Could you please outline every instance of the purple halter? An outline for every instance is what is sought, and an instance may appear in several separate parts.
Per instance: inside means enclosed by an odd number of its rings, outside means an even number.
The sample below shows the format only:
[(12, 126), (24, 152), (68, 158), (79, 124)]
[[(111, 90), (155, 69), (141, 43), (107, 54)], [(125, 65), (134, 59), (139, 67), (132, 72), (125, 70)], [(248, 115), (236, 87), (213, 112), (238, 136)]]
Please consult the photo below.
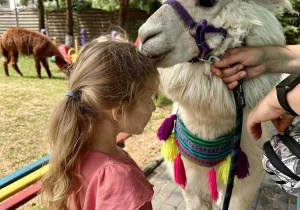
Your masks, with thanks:
[(177, 12), (181, 17), (189, 28), (190, 31), (196, 24), (196, 33), (193, 35), (191, 34), (194, 38), (198, 47), (200, 52), (198, 56), (189, 61), (190, 62), (196, 62), (200, 60), (198, 59), (207, 59), (207, 55), (213, 50), (206, 44), (205, 34), (208, 33), (222, 33), (225, 37), (227, 33), (225, 29), (221, 28), (215, 28), (215, 27), (211, 25), (207, 25), (207, 20), (203, 19), (197, 24), (189, 14), (179, 2), (175, 0), (168, 0), (163, 4), (168, 4), (172, 6)]

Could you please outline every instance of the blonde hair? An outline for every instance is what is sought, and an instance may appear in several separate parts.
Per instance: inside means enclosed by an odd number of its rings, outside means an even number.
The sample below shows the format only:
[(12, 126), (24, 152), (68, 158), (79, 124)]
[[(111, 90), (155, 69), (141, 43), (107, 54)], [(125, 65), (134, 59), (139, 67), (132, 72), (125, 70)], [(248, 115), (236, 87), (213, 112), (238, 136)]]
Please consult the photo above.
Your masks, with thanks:
[(77, 97), (72, 97), (66, 96), (61, 102), (54, 112), (50, 124), (49, 136), (51, 145), (51, 150), (50, 169), (44, 176), (42, 180), (42, 194), (49, 202), (49, 208), (60, 209), (69, 209), (69, 198), (73, 192), (78, 192), (81, 186), (77, 185), (76, 179), (81, 178), (80, 174), (77, 173), (77, 166), (85, 153), (83, 152), (87, 147), (90, 138), (94, 130), (96, 121), (105, 117), (104, 111), (114, 108), (121, 108), (125, 113), (135, 107), (142, 95), (149, 90), (151, 84), (155, 92), (159, 81), (158, 71), (150, 59), (140, 53), (133, 44), (119, 41), (113, 41), (109, 40), (103, 41), (94, 40), (86, 44), (80, 51), (76, 62), (72, 68), (69, 80), (68, 90), (74, 93)]

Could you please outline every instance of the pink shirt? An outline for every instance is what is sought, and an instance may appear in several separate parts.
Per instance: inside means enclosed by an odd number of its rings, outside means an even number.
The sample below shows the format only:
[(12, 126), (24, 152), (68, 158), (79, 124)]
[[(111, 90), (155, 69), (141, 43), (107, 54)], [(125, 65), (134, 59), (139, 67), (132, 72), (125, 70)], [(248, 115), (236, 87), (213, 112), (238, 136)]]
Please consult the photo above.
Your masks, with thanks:
[[(96, 151), (89, 151), (83, 160), (80, 166), (80, 172), (83, 176), (83, 186), (74, 200), (78, 202), (76, 209), (93, 210), (93, 209), (110, 210), (133, 210), (138, 209), (143, 206), (147, 202), (151, 202), (154, 192), (153, 187), (144, 176), (143, 172), (125, 150), (124, 152), (128, 157), (121, 157)], [(146, 209), (152, 209), (151, 203)]]

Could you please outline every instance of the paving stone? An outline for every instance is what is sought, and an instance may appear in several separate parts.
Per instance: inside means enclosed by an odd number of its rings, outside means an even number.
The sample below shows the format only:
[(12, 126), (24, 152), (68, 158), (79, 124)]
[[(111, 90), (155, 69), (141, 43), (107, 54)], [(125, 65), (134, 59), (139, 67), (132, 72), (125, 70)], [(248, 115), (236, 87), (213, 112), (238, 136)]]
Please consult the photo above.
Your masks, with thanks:
[(161, 190), (161, 186), (156, 185), (155, 184), (153, 189), (154, 191), (153, 199), (155, 199), (155, 198), (160, 191)]
[(146, 177), (149, 182), (152, 183), (156, 180), (158, 179), (158, 178), (162, 173), (163, 172), (153, 171), (150, 175)]
[(261, 191), (260, 196), (262, 196), (268, 198), (274, 197), (275, 193), (275, 185), (273, 184), (264, 183), (262, 187), (261, 186)]
[(274, 200), (273, 202), (273, 206), (276, 208), (284, 209), (288, 209), (288, 199), (287, 195), (281, 194), (275, 194)]
[(283, 194), (283, 195), (287, 194), (286, 191), (285, 191), (276, 185), (275, 186), (275, 194)]
[(293, 204), (290, 203), (288, 209), (289, 210), (297, 210), (297, 205)]
[(164, 186), (161, 190), (162, 193), (168, 194), (170, 195), (174, 192), (178, 185), (175, 183), (171, 181), (167, 183), (168, 184)]
[(289, 197), (289, 203), (297, 205), (297, 197), (292, 195), (290, 196)]
[(184, 200), (180, 203), (180, 204), (177, 209), (180, 210), (186, 210), (186, 204)]
[(167, 197), (164, 195), (160, 193), (159, 193), (154, 197), (156, 198), (152, 200), (152, 205), (153, 209), (160, 210), (158, 209), (162, 209), (161, 208), (166, 201), (168, 197)]
[(261, 189), (258, 189), (258, 190), (255, 196), (251, 206), (250, 209), (251, 210), (255, 210), (255, 208), (256, 208), (259, 201), (260, 193), (261, 193)]
[(177, 187), (166, 202), (166, 203), (171, 205), (174, 206), (179, 206), (180, 203), (184, 200), (183, 198), (182, 191), (180, 187), (181, 186), (177, 186)]
[(165, 164), (160, 164), (151, 174), (146, 177), (149, 181), (150, 182), (152, 183), (160, 177), (162, 173), (163, 174), (166, 170), (166, 169), (164, 165)]
[[(273, 204), (273, 200), (271, 199), (270, 198), (268, 194), (263, 193), (263, 189), (262, 189), (259, 200), (257, 205), (256, 210), (262, 210), (269, 209), (271, 208)], [(266, 192), (265, 190), (264, 192)]]
[(177, 207), (167, 204), (164, 204), (161, 208), (161, 210), (177, 210)]
[(171, 179), (167, 171), (165, 171), (159, 176), (159, 180), (162, 181), (167, 181), (171, 180)]
[[(156, 168), (147, 178), (154, 186), (154, 196), (152, 201), (152, 205), (154, 210), (169, 210), (167, 209), (186, 210), (186, 204), (183, 198), (182, 192), (180, 187), (172, 180), (167, 171), (165, 164), (162, 164)], [(297, 197), (289, 194), (282, 190), (272, 182), (269, 175), (266, 175), (262, 185), (260, 189), (258, 190), (250, 209), (253, 210), (297, 210)], [(218, 208), (214, 207), (214, 210)]]

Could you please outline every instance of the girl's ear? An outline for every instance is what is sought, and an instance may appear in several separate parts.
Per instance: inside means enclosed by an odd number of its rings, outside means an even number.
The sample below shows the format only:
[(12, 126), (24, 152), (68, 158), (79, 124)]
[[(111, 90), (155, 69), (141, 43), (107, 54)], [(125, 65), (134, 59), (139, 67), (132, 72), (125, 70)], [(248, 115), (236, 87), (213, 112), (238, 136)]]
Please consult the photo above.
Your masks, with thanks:
[(283, 7), (291, 11), (293, 10), (293, 9), (291, 5), (290, 0), (253, 0), (255, 3), (269, 9), (271, 9), (271, 10), (276, 8), (277, 7)]
[(122, 113), (122, 109), (120, 108), (114, 108), (111, 110), (113, 119), (118, 122), (122, 120), (123, 114)]

